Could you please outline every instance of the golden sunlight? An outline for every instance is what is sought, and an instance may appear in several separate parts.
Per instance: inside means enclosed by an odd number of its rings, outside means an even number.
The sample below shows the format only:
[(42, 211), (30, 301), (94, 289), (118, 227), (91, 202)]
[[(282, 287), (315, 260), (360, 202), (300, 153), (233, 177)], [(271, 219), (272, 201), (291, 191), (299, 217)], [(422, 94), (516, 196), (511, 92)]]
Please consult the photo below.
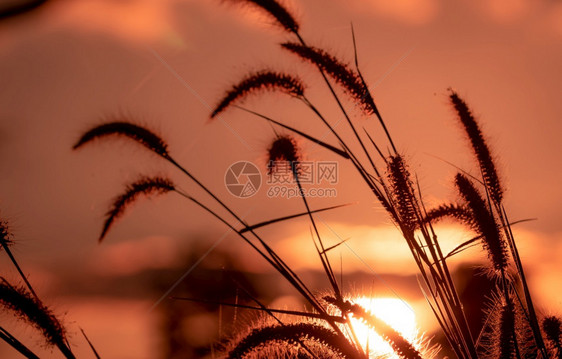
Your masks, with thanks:
[[(415, 314), (411, 306), (403, 300), (395, 298), (379, 298), (359, 297), (352, 301), (361, 306), (389, 325), (398, 332), (417, 349), (421, 349)], [(351, 318), (352, 326), (359, 341), (363, 348), (367, 349), (371, 358), (382, 356), (390, 358), (398, 358), (398, 357), (387, 342), (383, 338), (361, 321), (359, 319)]]

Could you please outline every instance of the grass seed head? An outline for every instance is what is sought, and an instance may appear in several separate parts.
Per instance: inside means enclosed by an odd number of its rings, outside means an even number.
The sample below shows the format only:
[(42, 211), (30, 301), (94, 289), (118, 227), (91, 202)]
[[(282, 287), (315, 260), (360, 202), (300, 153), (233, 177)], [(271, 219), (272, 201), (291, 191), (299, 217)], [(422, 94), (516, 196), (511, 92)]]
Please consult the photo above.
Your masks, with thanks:
[(491, 153), (478, 124), (472, 113), (465, 102), (459, 96), (456, 92), (450, 89), (450, 100), (457, 113), (459, 119), (465, 130), (477, 159), (481, 170), (484, 181), (492, 198), (496, 203), (500, 203), (503, 197), (503, 190)]
[(515, 351), (514, 332), (515, 334), (515, 319), (514, 314), (513, 307), (511, 303), (502, 305), (501, 312), (499, 322), (499, 350), (498, 359), (510, 359), (514, 357)]
[(11, 246), (13, 243), (12, 234), (9, 229), (9, 225), (7, 221), (1, 220), (0, 221), (0, 248), (6, 246)]
[[(269, 346), (276, 344), (281, 344), (281, 350), (277, 351), (275, 357), (284, 358), (292, 358), (292, 353), (297, 350), (303, 351), (301, 345), (304, 343), (310, 350), (320, 346), (322, 357), (330, 358), (329, 353), (334, 354), (334, 357), (347, 359), (358, 358), (358, 353), (349, 341), (342, 337), (332, 330), (319, 324), (303, 322), (302, 323), (278, 324), (254, 328), (250, 332), (249, 334), (242, 338), (228, 354), (226, 359), (244, 358), (253, 352), (267, 350)], [(304, 357), (310, 357), (306, 354)]]
[(354, 71), (346, 64), (342, 62), (332, 55), (322, 49), (304, 45), (297, 43), (288, 42), (280, 45), (285, 49), (297, 55), (302, 59), (311, 63), (317, 66), (343, 88), (346, 93), (350, 95), (355, 102), (358, 103), (363, 112), (368, 115), (372, 114), (376, 112), (376, 107), (373, 99), (368, 90), (362, 81), (358, 73)]
[(162, 177), (142, 177), (134, 182), (127, 185), (124, 193), (115, 198), (110, 209), (106, 214), (106, 219), (99, 239), (100, 243), (104, 238), (115, 221), (123, 215), (128, 206), (135, 202), (138, 197), (142, 195), (147, 196), (153, 194), (164, 194), (175, 189), (174, 184), (169, 179)]
[(211, 114), (211, 118), (213, 118), (228, 108), (232, 103), (242, 100), (247, 96), (258, 91), (268, 90), (271, 91), (279, 91), (295, 97), (301, 97), (304, 93), (304, 86), (301, 80), (297, 77), (287, 74), (269, 71), (261, 71), (249, 75), (231, 88), (219, 102)]
[(276, 137), (274, 141), (271, 144), (268, 150), (268, 161), (267, 165), (269, 174), (275, 173), (281, 170), (281, 165), (290, 165), (291, 173), (298, 172), (299, 168), (299, 163), (302, 158), (300, 150), (295, 139), (289, 135), (281, 135)]
[(488, 256), (492, 263), (494, 269), (499, 272), (507, 270), (509, 259), (507, 244), (492, 213), (489, 209), (485, 200), (469, 179), (465, 175), (458, 173), (455, 178), (455, 183), (461, 196), (466, 202), (472, 214), (471, 228), (481, 236), (484, 249), (488, 252)]
[(86, 132), (73, 147), (75, 150), (94, 140), (112, 136), (121, 136), (130, 138), (159, 155), (165, 158), (170, 158), (168, 151), (168, 145), (157, 135), (151, 131), (145, 128), (130, 122), (117, 119), (118, 120), (105, 123), (94, 127)]
[(445, 204), (437, 207), (428, 211), (425, 218), (425, 222), (431, 222), (438, 221), (442, 220), (446, 218), (451, 218), (456, 220), (464, 224), (471, 226), (473, 225), (473, 217), (472, 213), (468, 207), (456, 204)]
[(562, 323), (560, 319), (554, 316), (547, 316), (542, 321), (542, 326), (544, 333), (545, 333), (550, 345), (550, 349), (553, 355), (552, 356), (558, 359), (562, 359), (562, 328)]
[(40, 331), (45, 339), (46, 343), (50, 346), (57, 346), (63, 353), (68, 354), (67, 357), (73, 357), (67, 345), (66, 332), (63, 326), (50, 309), (23, 287), (17, 287), (13, 286), (5, 279), (0, 276), (0, 304), (6, 309), (14, 313), (20, 319), (28, 323)]
[(227, 1), (238, 3), (246, 4), (254, 6), (263, 10), (272, 16), (282, 28), (289, 32), (297, 33), (299, 29), (299, 25), (292, 14), (277, 0), (229, 0)]
[(397, 208), (403, 226), (411, 231), (415, 230), (418, 226), (418, 220), (416, 202), (413, 190), (413, 183), (409, 172), (402, 156), (396, 155), (389, 158), (387, 171), (391, 189), (393, 194), (394, 203)]
[(542, 324), (543, 329), (546, 335), (549, 340), (554, 342), (556, 341), (560, 342), (562, 332), (561, 330), (562, 324), (559, 318), (552, 316), (548, 316), (543, 319)]

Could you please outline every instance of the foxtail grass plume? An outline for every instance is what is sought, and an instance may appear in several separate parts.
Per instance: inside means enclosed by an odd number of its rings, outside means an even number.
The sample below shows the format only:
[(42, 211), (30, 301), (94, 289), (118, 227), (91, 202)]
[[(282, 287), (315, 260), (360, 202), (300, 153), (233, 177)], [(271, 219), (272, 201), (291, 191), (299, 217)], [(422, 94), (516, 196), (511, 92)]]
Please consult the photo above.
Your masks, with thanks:
[(562, 323), (560, 319), (554, 316), (547, 316), (542, 321), (542, 327), (545, 334), (554, 352), (557, 359), (562, 359)]
[(64, 354), (66, 358), (75, 358), (67, 344), (66, 332), (63, 326), (50, 309), (23, 287), (14, 287), (5, 279), (0, 276), (0, 304), (7, 310), (11, 311), (20, 319), (28, 323), (40, 331), (46, 342), (50, 346), (55, 346)]
[(110, 209), (106, 214), (106, 220), (104, 224), (102, 232), (99, 238), (100, 243), (102, 241), (115, 221), (123, 215), (128, 206), (132, 204), (140, 195), (148, 196), (154, 194), (164, 194), (175, 189), (174, 184), (169, 179), (161, 177), (142, 177), (134, 182), (127, 185), (124, 193), (115, 198)]
[(503, 305), (501, 309), (500, 319), (498, 325), (499, 329), (498, 348), (498, 359), (510, 359), (514, 357), (515, 353), (515, 344), (514, 339), (515, 321), (513, 307), (510, 303)]
[(459, 119), (464, 128), (467, 135), (471, 143), (471, 146), (475, 154), (481, 170), (484, 182), (489, 192), (491, 197), (496, 203), (500, 203), (503, 197), (503, 189), (501, 185), (494, 161), (493, 161), (491, 153), (478, 124), (472, 113), (465, 102), (459, 96), (456, 92), (450, 89), (450, 100), (456, 111)]
[(275, 91), (279, 91), (297, 97), (303, 96), (304, 92), (304, 86), (299, 78), (291, 75), (269, 71), (262, 71), (249, 75), (230, 89), (215, 108), (210, 116), (213, 118), (226, 109), (233, 103), (243, 99), (248, 95), (255, 92), (264, 90)]
[(9, 226), (7, 221), (0, 220), (0, 247), (5, 247), (9, 246), (13, 244), (12, 235), (9, 229)]
[(510, 298), (513, 298), (512, 303), (514, 307), (515, 325), (515, 330), (517, 341), (517, 348), (522, 358), (527, 358), (536, 357), (539, 350), (533, 334), (533, 330), (528, 318), (528, 311), (519, 300), (515, 298), (515, 295), (510, 295)]
[(86, 132), (73, 147), (75, 150), (94, 140), (112, 136), (121, 136), (130, 138), (159, 155), (165, 158), (170, 158), (167, 144), (158, 136), (149, 130), (136, 124), (124, 121), (115, 121), (96, 126)]
[(389, 325), (367, 311), (362, 306), (355, 304), (351, 304), (350, 311), (354, 317), (359, 319), (362, 321), (379, 334), (386, 342), (390, 344), (395, 353), (400, 357), (404, 359), (422, 359), (421, 353), (407, 340), (397, 331)]
[(465, 175), (458, 173), (455, 178), (455, 183), (459, 193), (466, 202), (467, 206), (470, 210), (472, 219), (469, 224), (482, 238), (483, 247), (487, 250), (488, 256), (492, 262), (494, 270), (501, 272), (506, 270), (508, 265), (508, 257), (507, 244), (500, 231), (492, 212), (488, 208), (486, 202), (470, 180)]
[[(325, 327), (314, 323), (296, 323), (294, 324), (279, 324), (255, 328), (250, 333), (237, 343), (235, 347), (228, 353), (227, 359), (232, 359), (245, 358), (250, 354), (257, 351), (262, 351), (267, 345), (276, 343), (283, 345), (281, 352), (275, 357), (290, 358), (292, 351), (296, 348), (300, 348), (299, 352), (306, 353), (302, 347), (302, 343), (312, 343), (316, 344), (322, 348), (322, 357), (332, 357), (327, 353), (332, 353), (335, 357), (345, 359), (351, 359), (360, 358), (359, 354), (351, 344), (331, 329)], [(311, 356), (303, 354), (307, 358)]]
[[(521, 351), (521, 333), (517, 333), (517, 323), (521, 318), (517, 318), (517, 315), (522, 314), (516, 311), (513, 304), (513, 296), (509, 293), (509, 302), (507, 302), (502, 289), (497, 288), (492, 294), (484, 312), (487, 319), (481, 333), (481, 337), (479, 349), (479, 357), (487, 359), (511, 359), (516, 358), (516, 353)], [(524, 358), (536, 357), (536, 350), (534, 355), (526, 356)], [(517, 343), (514, 341), (517, 337)]]
[(401, 223), (408, 231), (414, 231), (418, 226), (418, 221), (416, 201), (413, 191), (413, 184), (408, 170), (402, 156), (397, 155), (395, 156), (390, 156), (388, 163), (388, 177), (393, 196), (394, 204), (397, 208)]
[(425, 217), (425, 221), (428, 222), (439, 221), (445, 218), (450, 218), (455, 219), (461, 223), (469, 225), (472, 225), (473, 221), (473, 217), (472, 213), (468, 207), (455, 204), (445, 204), (437, 207), (428, 211)]
[(296, 34), (299, 29), (299, 25), (292, 14), (277, 0), (227, 0), (234, 3), (236, 3), (252, 5), (259, 8), (263, 10), (273, 17), (281, 27), (288, 31)]
[(318, 67), (330, 77), (348, 93), (356, 103), (358, 103), (365, 114), (369, 115), (377, 112), (374, 101), (370, 93), (361, 80), (360, 76), (347, 65), (339, 60), (334, 56), (322, 49), (291, 42), (287, 42), (280, 45), (285, 49), (297, 55), (302, 59), (311, 63)]
[(289, 135), (280, 135), (275, 138), (268, 150), (268, 173), (271, 174), (283, 169), (279, 166), (290, 166), (291, 174), (298, 173), (299, 167), (299, 163), (302, 157), (295, 139)]

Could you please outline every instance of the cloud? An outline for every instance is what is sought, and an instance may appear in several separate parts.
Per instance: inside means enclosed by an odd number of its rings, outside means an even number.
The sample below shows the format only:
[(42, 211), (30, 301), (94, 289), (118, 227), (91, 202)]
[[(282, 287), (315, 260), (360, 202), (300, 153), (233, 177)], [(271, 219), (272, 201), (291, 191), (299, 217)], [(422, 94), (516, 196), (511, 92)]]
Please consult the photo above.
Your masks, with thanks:
[(99, 248), (100, 252), (93, 255), (91, 259), (90, 265), (95, 272), (103, 275), (131, 275), (147, 269), (155, 269), (168, 268), (174, 266), (179, 260), (177, 243), (170, 237), (158, 236), (151, 236), (118, 243), (106, 243)]
[(559, 315), (562, 313), (562, 298), (557, 294), (562, 292), (562, 281), (559, 280), (562, 276), (562, 263), (559, 256), (562, 252), (562, 233), (547, 234), (545, 233), (538, 233), (522, 230), (516, 230), (515, 235), (520, 253), (529, 283), (534, 301), (536, 301), (537, 307), (540, 311), (547, 314), (552, 313)]
[(531, 2), (524, 0), (494, 0), (490, 1), (486, 1), (482, 2), (484, 12), (494, 20), (500, 23), (506, 23), (518, 20), (528, 14), (532, 6)]
[(556, 3), (558, 4), (553, 4), (550, 13), (549, 11), (550, 17), (549, 22), (556, 33), (560, 36), (562, 36), (562, 3)]
[[(353, 226), (343, 223), (332, 223), (319, 229), (326, 248), (334, 245), (347, 238), (349, 240), (345, 243), (332, 250), (332, 257), (339, 260), (340, 254), (343, 261), (344, 271), (352, 271), (359, 270), (367, 272), (373, 270), (380, 274), (387, 273), (414, 274), (418, 272), (410, 251), (399, 231), (393, 225), (373, 226)], [(303, 232), (288, 237), (280, 241), (278, 248), (281, 256), (288, 259), (289, 263), (298, 268), (305, 269), (321, 269), (320, 263), (309, 232)], [(447, 253), (463, 242), (471, 238), (471, 234), (456, 226), (440, 226), (438, 233), (443, 252)], [(455, 263), (468, 259), (461, 254), (451, 261)], [(470, 250), (470, 255), (479, 255), (477, 250)]]
[[(344, 273), (358, 270), (380, 274), (401, 274), (406, 275), (419, 273), (411, 252), (397, 229), (391, 225), (371, 226), (359, 226), (342, 223), (330, 223), (328, 227), (320, 225), (320, 232), (326, 248), (332, 246), (345, 239), (349, 240), (331, 251), (330, 258), (339, 262), (341, 256)], [(562, 253), (562, 234), (553, 234), (539, 233), (514, 227), (516, 242), (525, 267), (529, 281), (535, 285), (537, 290), (534, 294), (540, 302), (552, 307), (562, 308), (562, 300), (551, 294), (562, 290), (562, 285), (558, 279), (562, 276), (562, 268), (557, 253)], [(310, 232), (304, 231), (300, 233), (296, 232), (281, 241), (275, 247), (286, 261), (297, 270), (313, 269), (321, 270), (321, 265), (312, 241)], [(463, 227), (450, 224), (440, 224), (435, 226), (442, 252), (446, 254), (475, 236)], [(453, 270), (459, 265), (466, 263), (486, 263), (487, 256), (480, 243), (480, 241), (448, 259), (448, 265)]]
[(140, 41), (147, 42), (162, 40), (172, 43), (181, 43), (179, 36), (174, 30), (173, 22), (174, 18), (173, 10), (177, 0), (91, 0), (69, 1), (55, 1), (49, 8), (45, 15), (47, 21), (56, 26), (70, 27), (82, 30), (99, 32), (118, 37), (131, 41)]
[(500, 24), (507, 25), (519, 22), (523, 26), (531, 26), (547, 33), (553, 33), (558, 35), (562, 35), (562, 4), (557, 2), (544, 0), (540, 1), (512, 0), (488, 0), (484, 1), (472, 1), (471, 4), (477, 7), (482, 14), (494, 22)]
[(412, 25), (422, 25), (430, 22), (437, 16), (439, 9), (439, 5), (437, 0), (397, 0), (393, 1), (381, 0), (369, 0), (367, 1), (355, 1), (354, 4), (358, 10), (362, 11), (366, 10), (387, 18)]

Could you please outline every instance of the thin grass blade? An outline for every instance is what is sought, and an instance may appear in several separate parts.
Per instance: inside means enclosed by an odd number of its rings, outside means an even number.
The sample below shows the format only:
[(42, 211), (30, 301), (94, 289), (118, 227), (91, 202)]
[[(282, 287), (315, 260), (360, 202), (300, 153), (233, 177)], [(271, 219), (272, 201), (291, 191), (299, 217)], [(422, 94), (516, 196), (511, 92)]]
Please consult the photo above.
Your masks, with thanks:
[[(266, 221), (260, 222), (249, 226), (240, 230), (239, 233), (243, 233), (257, 229), (266, 226), (273, 224), (291, 219), (300, 217), (308, 215), (308, 212), (303, 212), (291, 215), (273, 219)], [(345, 207), (352, 204), (342, 204), (344, 205), (339, 205), (322, 208), (320, 209), (312, 210), (311, 213), (318, 213), (334, 209)]]

